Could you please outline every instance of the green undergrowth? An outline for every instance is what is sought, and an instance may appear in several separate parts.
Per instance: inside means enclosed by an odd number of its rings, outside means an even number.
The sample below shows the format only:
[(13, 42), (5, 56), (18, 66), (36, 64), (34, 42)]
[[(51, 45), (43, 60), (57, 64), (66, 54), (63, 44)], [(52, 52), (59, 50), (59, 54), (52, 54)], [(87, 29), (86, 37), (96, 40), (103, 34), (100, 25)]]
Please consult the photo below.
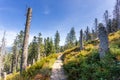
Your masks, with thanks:
[(79, 47), (75, 47), (64, 52), (63, 55), (63, 60), (64, 64), (63, 66), (67, 75), (68, 75), (68, 80), (118, 80), (120, 77), (120, 31), (118, 31), (118, 32), (110, 34), (109, 36), (109, 40), (110, 44), (109, 43), (110, 49), (108, 53), (107, 52), (104, 58), (100, 60), (98, 50), (98, 46), (99, 42), (98, 40), (86, 42), (84, 45), (84, 50), (79, 51)]
[(51, 69), (53, 64), (57, 58), (58, 54), (52, 54), (48, 56), (49, 57), (43, 58), (44, 59), (38, 61), (31, 66), (26, 68), (28, 69), (25, 71), (24, 70), (21, 77), (19, 71), (18, 73), (14, 73), (9, 75), (7, 75), (7, 79), (5, 80), (35, 80), (33, 79), (37, 78), (41, 80), (49, 80), (51, 73)]

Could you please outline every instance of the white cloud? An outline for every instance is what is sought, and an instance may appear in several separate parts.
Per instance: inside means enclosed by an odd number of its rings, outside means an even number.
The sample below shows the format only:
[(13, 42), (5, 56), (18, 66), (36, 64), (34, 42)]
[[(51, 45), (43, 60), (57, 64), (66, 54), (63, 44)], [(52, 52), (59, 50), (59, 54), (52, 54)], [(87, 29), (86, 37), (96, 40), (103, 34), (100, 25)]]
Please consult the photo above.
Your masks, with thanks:
[[(17, 32), (11, 31), (7, 31), (6, 34), (5, 38), (6, 42), (6, 47), (12, 47), (13, 45), (14, 39), (16, 38), (17, 34)], [(0, 42), (1, 40), (0, 44), (1, 44), (4, 32), (5, 31), (1, 31), (0, 34), (2, 34), (0, 37)], [(29, 43), (32, 42), (33, 36), (31, 34), (29, 37)]]
[[(15, 38), (17, 33), (13, 31), (7, 30), (6, 33), (5, 37), (6, 47), (11, 47)], [(3, 29), (1, 29), (0, 34), (1, 34), (0, 39), (0, 44), (3, 44), (1, 43), (2, 41), (2, 40), (4, 33), (5, 30)]]
[(44, 13), (46, 15), (47, 15), (51, 12), (49, 10), (45, 10)]
[(50, 10), (48, 6), (45, 6), (43, 13), (43, 14), (47, 15), (50, 14)]
[[(0, 44), (3, 44), (2, 43), (2, 39), (4, 35), (4, 32), (6, 32), (5, 37), (6, 47), (11, 47), (16, 36), (17, 32), (11, 30), (7, 30), (3, 25), (0, 25), (0, 35), (1, 33), (0, 40)], [(2, 45), (0, 45), (0, 46), (1, 46)]]
[[(0, 26), (0, 35), (1, 33), (0, 38), (0, 47), (2, 43), (2, 39), (5, 31), (6, 31), (5, 39), (6, 45), (6, 47), (12, 47), (13, 45), (13, 44), (15, 37), (16, 39), (17, 33), (19, 33), (19, 31), (9, 30), (5, 29), (5, 27), (1, 25)], [(30, 35), (29, 38), (29, 43), (32, 42), (33, 36), (34, 35)]]
[(29, 45), (31, 43), (33, 39), (33, 35), (30, 34), (29, 39)]
[(15, 38), (17, 34), (17, 32), (13, 31), (7, 31), (6, 34), (6, 47), (11, 47), (13, 44)]

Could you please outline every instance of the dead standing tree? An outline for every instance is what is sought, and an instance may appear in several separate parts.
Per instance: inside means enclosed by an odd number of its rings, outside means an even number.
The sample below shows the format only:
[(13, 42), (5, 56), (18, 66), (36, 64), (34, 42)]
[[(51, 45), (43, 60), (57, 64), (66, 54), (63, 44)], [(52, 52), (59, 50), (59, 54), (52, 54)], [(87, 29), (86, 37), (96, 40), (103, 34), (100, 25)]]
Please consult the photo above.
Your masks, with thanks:
[(108, 35), (106, 30), (102, 23), (99, 24), (98, 35), (99, 39), (100, 39), (99, 52), (100, 59), (104, 57), (107, 52), (109, 51), (109, 46), (108, 48), (109, 44), (108, 39)]
[(26, 69), (27, 65), (28, 51), (28, 41), (29, 37), (30, 25), (32, 14), (32, 8), (28, 8), (26, 19), (27, 18), (26, 20), (25, 31), (24, 39), (22, 51), (21, 59), (20, 72), (21, 72)]
[(81, 28), (80, 35), (80, 50), (84, 49), (83, 48), (83, 32)]
[(4, 36), (3, 36), (1, 48), (0, 53), (0, 77), (3, 77), (3, 72), (4, 66), (4, 62), (3, 59), (4, 61), (5, 51), (6, 53), (5, 48), (5, 36), (6, 32), (4, 32)]

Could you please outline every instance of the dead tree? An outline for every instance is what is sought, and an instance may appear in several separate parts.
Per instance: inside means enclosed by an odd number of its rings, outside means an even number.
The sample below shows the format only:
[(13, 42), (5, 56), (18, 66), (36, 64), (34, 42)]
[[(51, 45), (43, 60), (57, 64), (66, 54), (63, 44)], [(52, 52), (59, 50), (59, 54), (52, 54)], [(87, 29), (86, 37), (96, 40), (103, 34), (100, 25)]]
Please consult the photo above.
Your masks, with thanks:
[(108, 29), (108, 28), (109, 16), (108, 10), (106, 10), (104, 14), (104, 19), (105, 21), (107, 31)]
[(84, 49), (83, 48), (83, 32), (81, 28), (80, 35), (80, 50)]
[(2, 43), (0, 52), (0, 77), (3, 77), (1, 74), (3, 74), (4, 65), (3, 61), (4, 63), (3, 59), (4, 61), (5, 51), (6, 53), (5, 48), (5, 36), (6, 32), (4, 32), (3, 39), (2, 38)]
[(95, 27), (94, 30), (95, 34), (95, 38), (99, 37), (98, 36), (98, 19), (96, 17), (94, 23)]
[(99, 48), (99, 53), (100, 59), (104, 57), (107, 52), (109, 51), (109, 46), (108, 48), (109, 44), (108, 39), (108, 35), (106, 30), (102, 23), (100, 23), (99, 26), (98, 32), (98, 36), (100, 41)]
[(28, 8), (26, 19), (27, 18), (26, 20), (25, 31), (24, 39), (22, 51), (21, 59), (20, 72), (21, 72), (26, 69), (27, 65), (28, 51), (28, 43), (29, 37), (30, 25), (32, 14), (32, 8)]

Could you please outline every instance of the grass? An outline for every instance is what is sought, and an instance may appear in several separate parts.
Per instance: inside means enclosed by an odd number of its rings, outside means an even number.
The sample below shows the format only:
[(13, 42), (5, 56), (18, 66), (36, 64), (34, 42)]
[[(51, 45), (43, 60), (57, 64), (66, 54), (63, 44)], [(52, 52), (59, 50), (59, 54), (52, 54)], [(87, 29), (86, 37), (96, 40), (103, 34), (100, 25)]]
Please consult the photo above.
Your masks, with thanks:
[(7, 79), (5, 80), (33, 80), (37, 79), (44, 80), (49, 80), (50, 79), (51, 71), (52, 66), (56, 59), (58, 55), (59, 54), (52, 54), (48, 56), (49, 57), (44, 58), (41, 60), (36, 62), (36, 63), (29, 67), (27, 67), (27, 70), (22, 73), (22, 75), (21, 77), (19, 71), (18, 73), (14, 73), (9, 75), (7, 75)]
[[(84, 46), (84, 50), (79, 51), (79, 46), (69, 49), (64, 52), (62, 57), (64, 64), (63, 66), (66, 72), (67, 75), (68, 73), (68, 80), (117, 80), (120, 76), (120, 64), (118, 64), (120, 61), (120, 31), (119, 31), (115, 33), (111, 33), (109, 36), (109, 40), (110, 44), (109, 43), (110, 49), (110, 50), (105, 57), (101, 60), (99, 59), (98, 48), (99, 40), (97, 40), (85, 42)], [(26, 71), (23, 72), (23, 76), (19, 76), (21, 75), (19, 73), (15, 73), (8, 75), (7, 76), (7, 80), (33, 80), (37, 79), (44, 80), (50, 80), (51, 70), (51, 68), (58, 55), (56, 54), (51, 54), (51, 55), (45, 58), (40, 61), (37, 62), (30, 67), (28, 67)]]
[(115, 33), (111, 33), (109, 36), (110, 48), (110, 50), (105, 57), (101, 60), (99, 59), (98, 48), (99, 40), (91, 41), (85, 43), (84, 46), (84, 50), (80, 51), (79, 48), (80, 47), (75, 47), (64, 52), (63, 57), (64, 64), (64, 68), (66, 72), (67, 75), (68, 73), (68, 80), (117, 80), (120, 76), (120, 65), (116, 63), (120, 62), (120, 31), (119, 31)]

